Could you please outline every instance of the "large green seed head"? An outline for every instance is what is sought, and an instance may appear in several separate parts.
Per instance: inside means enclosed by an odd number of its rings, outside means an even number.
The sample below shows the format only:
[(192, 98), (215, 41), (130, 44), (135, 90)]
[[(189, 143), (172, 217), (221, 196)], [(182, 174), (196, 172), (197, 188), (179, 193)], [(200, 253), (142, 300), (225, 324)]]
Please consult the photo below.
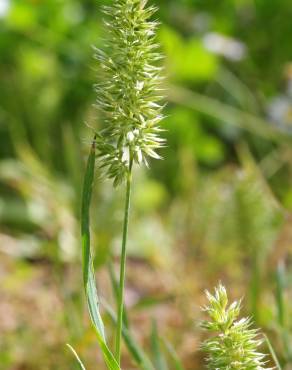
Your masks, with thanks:
[(160, 137), (160, 129), (159, 124), (163, 117), (162, 112), (163, 106), (158, 103), (162, 100), (160, 85), (162, 79), (161, 74), (161, 67), (157, 67), (157, 61), (161, 59), (161, 55), (157, 51), (158, 46), (155, 41), (155, 33), (157, 26), (157, 22), (149, 20), (157, 9), (152, 6), (146, 7), (146, 0), (119, 0), (110, 6), (102, 7), (106, 17), (105, 25), (107, 33), (106, 45), (103, 50), (96, 49), (95, 56), (99, 63), (100, 77), (101, 82), (95, 86), (97, 95), (96, 106), (103, 116), (104, 128), (99, 132), (97, 144), (101, 165), (107, 177), (113, 179), (116, 186), (125, 179), (131, 162), (148, 165), (147, 157), (160, 158), (156, 150), (163, 146), (165, 140)]

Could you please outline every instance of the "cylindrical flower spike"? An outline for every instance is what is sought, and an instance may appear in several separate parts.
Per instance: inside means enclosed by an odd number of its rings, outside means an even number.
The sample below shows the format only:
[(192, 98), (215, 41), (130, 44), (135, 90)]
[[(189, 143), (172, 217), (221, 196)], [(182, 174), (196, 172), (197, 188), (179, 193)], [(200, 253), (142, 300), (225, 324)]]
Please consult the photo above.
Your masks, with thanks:
[(163, 105), (159, 104), (162, 98), (160, 84), (162, 80), (161, 73), (161, 67), (156, 66), (157, 61), (161, 59), (161, 55), (157, 50), (158, 46), (155, 40), (155, 33), (158, 23), (149, 20), (156, 10), (153, 6), (146, 7), (147, 0), (118, 0), (113, 5), (102, 7), (107, 17), (105, 24), (107, 31), (107, 38), (104, 50), (95, 49), (95, 57), (99, 61), (101, 74), (100, 78), (101, 82), (94, 87), (97, 93), (96, 106), (102, 114), (104, 125), (98, 136), (97, 144), (101, 165), (106, 176), (114, 180), (114, 185), (118, 185), (126, 178), (131, 162), (148, 165), (147, 157), (160, 158), (156, 150), (163, 146), (165, 140), (160, 137), (160, 129), (159, 124), (163, 117), (162, 113)]

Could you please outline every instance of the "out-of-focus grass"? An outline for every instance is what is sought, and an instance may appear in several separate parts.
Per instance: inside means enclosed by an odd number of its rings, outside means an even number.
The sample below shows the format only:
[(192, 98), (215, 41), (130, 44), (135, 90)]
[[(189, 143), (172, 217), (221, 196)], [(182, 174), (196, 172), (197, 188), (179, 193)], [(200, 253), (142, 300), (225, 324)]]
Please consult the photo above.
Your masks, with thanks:
[[(291, 366), (291, 245), (292, 241), (291, 140), (291, 53), (290, 0), (277, 2), (225, 1), (220, 2), (158, 1), (162, 23), (159, 36), (166, 58), (165, 63), (169, 84), (169, 105), (165, 124), (168, 146), (163, 153), (164, 161), (154, 164), (149, 171), (135, 170), (136, 189), (134, 193), (129, 245), (130, 256), (126, 298), (128, 313), (135, 329), (134, 339), (145, 348), (151, 349), (151, 317), (156, 318), (159, 336), (166, 337), (183, 360), (187, 369), (200, 368), (202, 354), (197, 350), (202, 333), (193, 324), (200, 319), (199, 306), (203, 301), (202, 292), (220, 279), (229, 286), (233, 297), (246, 296), (247, 310), (267, 332), (284, 370)], [(100, 125), (92, 110), (93, 96), (91, 84), (96, 80), (91, 47), (100, 37), (100, 12), (95, 1), (4, 1), (0, 11), (0, 271), (1, 282), (0, 318), (0, 370), (74, 368), (76, 364), (64, 344), (69, 341), (86, 362), (88, 369), (102, 365), (100, 354), (96, 352), (94, 334), (89, 325), (80, 290), (79, 241), (78, 233), (81, 183), (84, 166), (83, 155), (87, 153), (92, 133), (88, 126)], [(109, 186), (100, 184), (97, 174), (93, 193), (95, 208), (92, 214), (92, 233), (100, 295), (113, 304), (114, 298), (106, 268), (109, 255), (118, 256), (122, 215), (119, 194), (113, 196)], [(133, 366), (125, 348), (123, 360), (128, 369)], [(234, 61), (238, 49), (246, 51), (240, 60)], [(77, 319), (84, 311), (84, 325)]]

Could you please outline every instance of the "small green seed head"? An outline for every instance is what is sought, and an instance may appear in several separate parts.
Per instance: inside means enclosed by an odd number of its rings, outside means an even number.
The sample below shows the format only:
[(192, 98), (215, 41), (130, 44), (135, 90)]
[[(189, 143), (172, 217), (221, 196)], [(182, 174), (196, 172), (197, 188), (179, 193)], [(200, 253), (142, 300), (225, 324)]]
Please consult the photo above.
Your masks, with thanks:
[(209, 304), (203, 309), (207, 314), (210, 320), (202, 322), (202, 327), (214, 335), (205, 341), (202, 346), (203, 350), (207, 353), (206, 362), (207, 360), (208, 369), (213, 370), (265, 370), (265, 359), (266, 356), (258, 351), (258, 347), (262, 344), (262, 340), (258, 338), (258, 330), (251, 328), (251, 320), (247, 318), (238, 319), (240, 311), (241, 302), (235, 302), (228, 306), (228, 299), (226, 289), (220, 284), (215, 290), (215, 294), (206, 293)]
[(106, 45), (103, 50), (95, 49), (95, 56), (99, 63), (100, 77), (101, 82), (94, 87), (97, 93), (96, 106), (103, 116), (104, 128), (98, 133), (97, 146), (99, 153), (101, 167), (107, 177), (114, 180), (114, 185), (120, 184), (125, 178), (133, 162), (148, 165), (147, 157), (158, 159), (161, 157), (155, 151), (164, 145), (164, 140), (160, 136), (160, 129), (159, 124), (163, 117), (162, 112), (163, 106), (159, 103), (162, 98), (160, 84), (162, 79), (161, 74), (161, 67), (156, 65), (161, 58), (155, 38), (155, 33), (158, 23), (154, 21), (150, 21), (150, 17), (155, 13), (156, 8), (152, 6), (146, 7), (147, 0), (118, 0), (113, 5), (103, 7), (103, 11), (106, 15), (105, 23), (107, 34)]

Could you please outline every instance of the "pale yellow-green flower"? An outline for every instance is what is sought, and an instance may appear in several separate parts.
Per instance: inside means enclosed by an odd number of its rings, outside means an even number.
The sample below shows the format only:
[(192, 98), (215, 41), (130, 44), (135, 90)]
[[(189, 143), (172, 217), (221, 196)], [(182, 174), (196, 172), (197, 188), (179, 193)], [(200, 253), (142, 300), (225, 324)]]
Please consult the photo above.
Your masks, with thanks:
[(262, 343), (257, 329), (251, 328), (251, 320), (247, 318), (238, 319), (241, 304), (239, 300), (229, 305), (226, 290), (221, 284), (215, 289), (215, 295), (206, 292), (209, 303), (204, 309), (210, 320), (202, 322), (202, 327), (212, 333), (212, 337), (204, 342), (202, 346), (207, 355), (206, 359), (208, 369), (213, 370), (262, 370), (267, 369), (265, 366), (265, 355), (259, 352), (259, 347)]
[(157, 66), (157, 62), (162, 58), (157, 50), (158, 46), (155, 40), (155, 33), (158, 23), (150, 19), (157, 9), (152, 6), (146, 7), (146, 0), (119, 0), (110, 6), (102, 7), (106, 17), (105, 25), (106, 29), (106, 39), (104, 49), (96, 49), (95, 56), (99, 63), (100, 78), (101, 82), (97, 84), (95, 88), (97, 93), (96, 106), (102, 114), (103, 122), (103, 129), (98, 133), (97, 144), (100, 160), (100, 165), (107, 177), (113, 179), (115, 185), (120, 184), (125, 178), (133, 162), (148, 165), (147, 157), (159, 159), (160, 157), (156, 150), (163, 146), (165, 140), (160, 137), (160, 129), (159, 124), (163, 117), (162, 112), (163, 106), (159, 103), (162, 99), (160, 84), (162, 79), (161, 74), (161, 67)]

